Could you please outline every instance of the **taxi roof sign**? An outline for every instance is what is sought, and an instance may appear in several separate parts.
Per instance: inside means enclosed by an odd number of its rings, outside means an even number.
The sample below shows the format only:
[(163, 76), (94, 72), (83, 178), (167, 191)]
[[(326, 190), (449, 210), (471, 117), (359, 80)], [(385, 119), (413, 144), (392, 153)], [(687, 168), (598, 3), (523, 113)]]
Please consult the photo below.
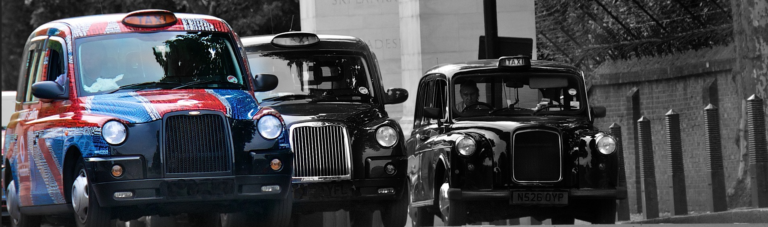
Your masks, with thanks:
[(177, 20), (176, 16), (172, 12), (167, 10), (162, 10), (152, 9), (150, 10), (141, 10), (132, 12), (125, 16), (122, 21), (124, 25), (135, 27), (149, 28), (156, 27), (163, 27), (171, 25), (176, 24)]
[(522, 56), (507, 56), (499, 58), (499, 60), (498, 67), (503, 68), (501, 67), (516, 68), (530, 67), (531, 64), (530, 57), (521, 55)]
[(311, 45), (319, 42), (319, 38), (316, 34), (312, 33), (300, 32), (287, 32), (276, 35), (272, 40), (271, 43), (276, 46), (285, 47), (298, 47)]

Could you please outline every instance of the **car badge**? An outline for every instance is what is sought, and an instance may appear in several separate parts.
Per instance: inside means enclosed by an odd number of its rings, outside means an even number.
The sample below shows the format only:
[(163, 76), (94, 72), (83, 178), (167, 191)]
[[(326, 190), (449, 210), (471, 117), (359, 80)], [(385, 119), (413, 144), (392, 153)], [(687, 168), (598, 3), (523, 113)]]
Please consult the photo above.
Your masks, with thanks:
[(177, 104), (183, 106), (190, 106), (194, 105), (198, 103), (199, 102), (195, 100), (183, 99), (185, 100), (181, 100), (177, 101)]
[(230, 75), (230, 76), (227, 77), (227, 81), (231, 83), (237, 83), (238, 81), (236, 77)]
[(369, 93), (367, 88), (363, 87), (359, 87), (358, 89), (361, 94), (365, 94), (367, 95)]

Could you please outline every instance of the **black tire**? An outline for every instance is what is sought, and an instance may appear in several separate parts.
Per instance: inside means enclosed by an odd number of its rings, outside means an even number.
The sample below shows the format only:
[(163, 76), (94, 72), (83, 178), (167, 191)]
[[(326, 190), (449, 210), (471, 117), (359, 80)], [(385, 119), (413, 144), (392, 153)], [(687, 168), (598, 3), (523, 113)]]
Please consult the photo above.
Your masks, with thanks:
[[(466, 203), (462, 201), (451, 199), (453, 198), (447, 198), (447, 210), (443, 208), (445, 200), (441, 197), (438, 197), (438, 209), (441, 213), (442, 219), (445, 224), (449, 226), (459, 226), (467, 224), (467, 216)], [(444, 186), (449, 188), (449, 176), (446, 174), (441, 184), (440, 183), (441, 187), (437, 189), (442, 191)], [(443, 196), (441, 191), (438, 191), (438, 196)]]
[[(384, 227), (402, 227), (406, 225), (408, 212), (409, 200), (409, 191), (403, 191), (398, 199), (382, 209), (381, 210), (381, 216)], [(404, 190), (408, 189), (407, 183), (403, 188)]]
[(604, 200), (595, 201), (599, 208), (594, 218), (591, 222), (593, 224), (615, 224), (616, 220), (616, 200), (610, 199)]
[[(291, 189), (284, 200), (269, 201), (263, 212), (257, 216), (260, 221), (257, 223), (264, 223), (264, 226), (285, 227), (290, 226), (291, 220), (291, 216), (293, 201), (293, 194)], [(287, 188), (291, 188), (290, 186)]]
[(374, 211), (372, 210), (359, 210), (355, 209), (357, 210), (350, 210), (349, 213), (351, 224), (351, 226), (358, 227), (370, 227), (375, 226), (373, 222), (373, 215)]
[(15, 181), (11, 181), (8, 187), (6, 197), (7, 195), (7, 207), (10, 217), (10, 223), (12, 227), (39, 227), (41, 224), (41, 217), (35, 216), (27, 215), (20, 213), (19, 204), (20, 201), (19, 196), (16, 190)]
[[(221, 214), (217, 213), (205, 212), (207, 213), (192, 213), (188, 214), (189, 226), (194, 227), (218, 227), (222, 226)], [(161, 224), (156, 226), (162, 226)]]
[(427, 207), (411, 207), (409, 211), (409, 213), (411, 217), (412, 225), (413, 227), (428, 226), (434, 226), (434, 220), (435, 216), (431, 211), (430, 213)]
[[(73, 208), (75, 211), (74, 216), (76, 225), (79, 227), (96, 227), (111, 226), (111, 209), (106, 207), (101, 207), (97, 200), (92, 188), (84, 166), (84, 162), (82, 159), (78, 159), (74, 169), (72, 186), (71, 199)], [(87, 205), (83, 207), (75, 204), (77, 204)]]

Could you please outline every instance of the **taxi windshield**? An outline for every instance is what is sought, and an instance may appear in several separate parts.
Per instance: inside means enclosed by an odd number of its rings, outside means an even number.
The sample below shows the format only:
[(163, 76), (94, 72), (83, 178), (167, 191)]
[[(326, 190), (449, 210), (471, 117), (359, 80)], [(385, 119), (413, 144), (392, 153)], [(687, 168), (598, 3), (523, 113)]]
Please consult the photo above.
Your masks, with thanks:
[(281, 53), (249, 53), (248, 58), (251, 69), (254, 75), (265, 74), (271, 74), (279, 77), (279, 83), (276, 89), (266, 92), (257, 92), (256, 96), (259, 101), (275, 101), (304, 100), (310, 102), (335, 102), (368, 103), (374, 102), (374, 92), (371, 86), (371, 82), (366, 63), (361, 56), (353, 55), (345, 55), (336, 53), (326, 54), (315, 52), (285, 52)]
[(79, 39), (76, 46), (78, 91), (82, 95), (151, 89), (198, 88), (227, 89), (247, 89), (232, 45), (228, 35), (221, 33), (191, 32), (158, 32), (154, 33), (140, 33), (118, 34), (91, 37)]
[(469, 117), (499, 115), (565, 115), (580, 114), (585, 107), (583, 90), (576, 77), (572, 75), (562, 74), (545, 74), (541, 73), (531, 74), (521, 74), (502, 73), (498, 74), (461, 76), (456, 77), (453, 81), (453, 104), (455, 116), (460, 117)]

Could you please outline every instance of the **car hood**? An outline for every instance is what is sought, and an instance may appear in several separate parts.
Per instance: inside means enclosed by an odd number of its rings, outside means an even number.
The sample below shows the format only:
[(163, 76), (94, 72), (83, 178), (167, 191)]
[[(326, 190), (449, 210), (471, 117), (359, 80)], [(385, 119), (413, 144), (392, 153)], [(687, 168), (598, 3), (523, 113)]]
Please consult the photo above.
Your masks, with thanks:
[(334, 121), (343, 122), (349, 125), (360, 125), (383, 116), (379, 109), (370, 104), (358, 103), (321, 103), (292, 102), (270, 103), (265, 102), (263, 105), (271, 107), (279, 112), (287, 125), (291, 125), (295, 123), (310, 121)]
[(143, 123), (161, 119), (165, 114), (178, 111), (209, 110), (220, 112), (231, 118), (238, 119), (251, 119), (260, 108), (251, 94), (244, 90), (208, 89), (180, 89), (178, 90), (163, 90), (128, 92), (81, 97), (82, 108), (85, 112), (116, 117), (132, 123)]

